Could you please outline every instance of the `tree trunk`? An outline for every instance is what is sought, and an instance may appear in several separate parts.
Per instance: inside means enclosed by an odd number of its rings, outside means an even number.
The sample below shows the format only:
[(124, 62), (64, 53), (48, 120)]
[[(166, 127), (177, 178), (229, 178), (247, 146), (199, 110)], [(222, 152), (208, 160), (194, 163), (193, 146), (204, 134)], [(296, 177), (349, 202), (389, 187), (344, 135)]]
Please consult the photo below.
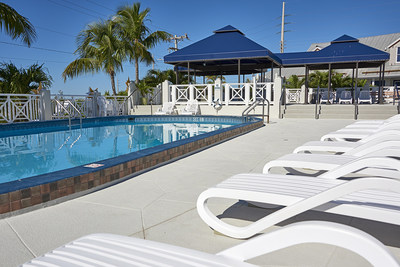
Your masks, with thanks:
[(112, 72), (108, 73), (110, 74), (111, 84), (114, 97), (116, 94), (117, 96), (117, 94), (115, 86), (115, 76), (114, 78), (115, 74)]
[(138, 58), (135, 58), (135, 76), (136, 74), (135, 78), (136, 76), (135, 82), (137, 86), (139, 83), (139, 63)]

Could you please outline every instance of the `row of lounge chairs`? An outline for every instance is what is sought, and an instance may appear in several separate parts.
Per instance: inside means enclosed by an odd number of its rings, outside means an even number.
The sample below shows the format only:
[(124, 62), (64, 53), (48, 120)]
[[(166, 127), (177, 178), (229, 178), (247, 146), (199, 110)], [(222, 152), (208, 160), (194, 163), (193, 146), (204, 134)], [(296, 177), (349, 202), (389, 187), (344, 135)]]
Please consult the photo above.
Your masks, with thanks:
[(200, 110), (199, 105), (197, 100), (189, 100), (184, 108), (179, 112), (178, 111), (175, 105), (175, 103), (171, 102), (164, 103), (161, 108), (158, 109), (155, 113), (155, 115), (179, 115), (177, 114), (186, 115), (198, 115), (200, 114)]
[[(338, 101), (339, 104), (350, 104), (354, 101), (353, 100), (352, 92), (348, 91), (342, 91), (340, 94)], [(360, 91), (357, 99), (358, 103), (358, 104), (369, 103), (367, 104), (372, 104), (372, 98), (369, 91)], [(320, 103), (328, 103), (333, 104), (334, 100), (334, 95), (331, 91), (328, 98), (328, 92), (324, 91), (321, 96)]]
[[(313, 210), (379, 221), (396, 225), (400, 224), (400, 114), (384, 121), (369, 121), (357, 122), (342, 129), (323, 136), (320, 141), (309, 142), (295, 149), (293, 153), (267, 163), (261, 173), (238, 174), (202, 192), (198, 198), (197, 205), (198, 212), (203, 221), (216, 231), (234, 238), (249, 238), (274, 225), (308, 210)], [(374, 266), (400, 266), (399, 262), (381, 242), (368, 234), (352, 227), (330, 222), (309, 221), (291, 224), (273, 232), (254, 237), (238, 245), (214, 255), (150, 241), (114, 235), (102, 234), (91, 235), (81, 238), (29, 262), (26, 266), (35, 266), (43, 263), (65, 265), (72, 262), (78, 264), (90, 264), (105, 263), (117, 265), (130, 265), (145, 264), (153, 266), (255, 266), (243, 261), (268, 253), (297, 244), (308, 243), (318, 243), (329, 244), (345, 248), (362, 256)], [(281, 208), (244, 227), (235, 226), (221, 220), (208, 208), (207, 201), (211, 198), (219, 198), (243, 200), (260, 207), (277, 206)], [(275, 174), (271, 171), (277, 167), (285, 167), (296, 174)], [(312, 175), (308, 174), (309, 169), (319, 172)]]

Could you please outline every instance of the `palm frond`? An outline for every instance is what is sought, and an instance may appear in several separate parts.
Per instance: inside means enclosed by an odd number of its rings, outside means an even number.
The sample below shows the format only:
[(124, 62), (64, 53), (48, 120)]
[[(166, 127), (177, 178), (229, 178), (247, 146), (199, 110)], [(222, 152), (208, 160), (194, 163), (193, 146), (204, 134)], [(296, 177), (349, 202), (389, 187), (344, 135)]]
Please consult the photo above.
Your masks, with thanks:
[(4, 3), (0, 3), (0, 30), (4, 29), (7, 34), (13, 39), (17, 39), (20, 38), (26, 45), (30, 46), (36, 38), (36, 32), (33, 26), (26, 17), (19, 14), (16, 10)]

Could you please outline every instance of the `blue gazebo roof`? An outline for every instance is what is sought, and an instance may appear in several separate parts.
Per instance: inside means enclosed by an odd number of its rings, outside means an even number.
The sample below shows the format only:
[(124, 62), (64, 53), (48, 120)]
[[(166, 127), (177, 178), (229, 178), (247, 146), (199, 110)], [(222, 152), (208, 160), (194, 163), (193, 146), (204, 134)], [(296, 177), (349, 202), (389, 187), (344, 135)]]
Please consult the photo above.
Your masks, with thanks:
[(349, 68), (357, 62), (359, 63), (359, 67), (371, 67), (378, 66), (389, 59), (389, 54), (385, 52), (363, 44), (357, 39), (347, 35), (344, 35), (331, 42), (331, 44), (319, 51), (311, 52), (287, 53), (275, 54), (281, 59), (283, 67), (292, 67), (309, 65), (313, 69), (325, 69), (330, 63), (333, 68), (339, 69), (342, 68)]
[(189, 61), (190, 68), (209, 73), (226, 74), (236, 73), (238, 69), (237, 64), (240, 59), (240, 68), (242, 74), (258, 72), (261, 69), (271, 67), (271, 63), (277, 66), (281, 66), (281, 61), (276, 55), (266, 48), (249, 39), (240, 31), (229, 25), (215, 31), (213, 35), (199, 41), (172, 53), (164, 57), (164, 62), (175, 65), (180, 65), (186, 67)]

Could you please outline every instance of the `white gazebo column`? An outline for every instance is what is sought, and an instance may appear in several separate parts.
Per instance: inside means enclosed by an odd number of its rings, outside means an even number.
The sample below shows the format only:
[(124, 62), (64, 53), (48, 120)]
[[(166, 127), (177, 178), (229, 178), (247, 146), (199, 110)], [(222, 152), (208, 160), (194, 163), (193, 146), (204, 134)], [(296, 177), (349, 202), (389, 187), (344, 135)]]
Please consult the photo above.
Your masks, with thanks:
[(170, 99), (169, 99), (171, 95), (170, 88), (170, 82), (167, 80), (166, 80), (161, 84), (162, 90), (161, 88), (162, 92), (162, 104), (169, 102), (170, 102)]
[(230, 86), (229, 84), (225, 84), (225, 97), (224, 102), (225, 100), (225, 105), (227, 106), (229, 105), (230, 93)]
[(270, 109), (270, 118), (275, 118), (275, 119), (279, 118), (280, 99), (281, 97), (282, 91), (283, 81), (282, 77), (278, 76), (276, 76), (274, 80), (274, 89), (273, 87), (274, 93), (274, 100), (273, 104)]
[(246, 103), (244, 104), (248, 106), (250, 102), (250, 85), (251, 84), (247, 83), (245, 85), (245, 96), (244, 101)]
[(217, 99), (215, 98), (213, 98), (212, 92), (213, 94), (212, 87), (213, 85), (212, 84), (208, 84), (207, 87), (207, 93), (208, 105), (211, 105), (212, 103), (213, 99)]
[(189, 100), (193, 100), (195, 99), (194, 90), (194, 85), (190, 84), (189, 87)]
[(50, 94), (50, 90), (45, 89), (41, 89), (43, 90), (40, 90), (41, 100), (41, 113), (40, 120), (42, 121), (51, 120), (52, 118), (51, 98)]

